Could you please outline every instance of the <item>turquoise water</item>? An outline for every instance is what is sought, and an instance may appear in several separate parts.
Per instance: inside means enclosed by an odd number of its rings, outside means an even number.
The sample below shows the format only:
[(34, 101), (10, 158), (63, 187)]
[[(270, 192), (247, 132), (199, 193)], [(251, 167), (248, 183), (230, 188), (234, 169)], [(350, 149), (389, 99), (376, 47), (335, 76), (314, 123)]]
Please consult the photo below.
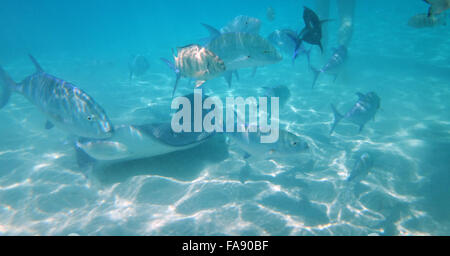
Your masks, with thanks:
[[(301, 156), (261, 160), (249, 160), (250, 168), (246, 182), (240, 182), (240, 175), (246, 166), (241, 149), (220, 134), (196, 148), (150, 158), (107, 165), (89, 172), (77, 164), (73, 146), (75, 138), (56, 128), (46, 131), (44, 116), (23, 95), (15, 94), (0, 112), (0, 235), (361, 235), (450, 235), (450, 102), (450, 31), (448, 25), (420, 30), (406, 26), (410, 17), (427, 9), (424, 1), (357, 1), (354, 38), (349, 46), (349, 60), (337, 80), (325, 75), (320, 78), (315, 89), (311, 91), (312, 73), (302, 56), (293, 67), (288, 57), (279, 63), (258, 69), (254, 78), (251, 70), (240, 70), (240, 78), (230, 90), (221, 77), (206, 82), (204, 89), (208, 94), (218, 96), (259, 96), (264, 86), (286, 85), (292, 94), (280, 117), (284, 128), (309, 142), (310, 152)], [(171, 49), (195, 42), (208, 36), (201, 23), (222, 27), (237, 15), (247, 15), (262, 19), (261, 35), (266, 36), (276, 29), (289, 27), (297, 30), (303, 26), (301, 15), (303, 4), (314, 8), (314, 1), (233, 1), (112, 1), (108, 0), (82, 1), (8, 1), (4, 0), (0, 12), (0, 63), (17, 82), (35, 71), (26, 54), (32, 53), (47, 72), (72, 82), (87, 92), (103, 107), (114, 124), (141, 124), (161, 121), (170, 102), (175, 76), (159, 57), (171, 58)], [(360, 134), (356, 126), (342, 122), (333, 135), (328, 135), (333, 119), (330, 102), (342, 111), (350, 109), (357, 100), (357, 91), (364, 92), (374, 91), (381, 97), (381, 108), (374, 122), (369, 122)], [(349, 184), (346, 180), (358, 156), (367, 151), (373, 159), (373, 168), (359, 183)], [(128, 61), (133, 54), (144, 54), (150, 62), (150, 69), (146, 74), (129, 82)], [(336, 44), (337, 21), (329, 24), (330, 34), (329, 49)], [(193, 92), (187, 79), (181, 79), (178, 95)], [(312, 53), (312, 66), (319, 66), (322, 62), (320, 51), (316, 47)], [(267, 21), (266, 10), (270, 5), (277, 12), (274, 22)], [(334, 7), (331, 17), (337, 15)]]

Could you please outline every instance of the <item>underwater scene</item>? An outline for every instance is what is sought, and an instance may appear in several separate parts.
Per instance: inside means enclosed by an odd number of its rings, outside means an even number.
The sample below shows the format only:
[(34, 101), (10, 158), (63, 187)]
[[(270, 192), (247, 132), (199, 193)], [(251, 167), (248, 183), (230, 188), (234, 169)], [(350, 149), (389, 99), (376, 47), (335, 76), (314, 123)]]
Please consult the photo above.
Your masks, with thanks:
[[(0, 19), (0, 235), (101, 236), (117, 235), (182, 236), (409, 236), (450, 235), (450, 49), (449, 0), (244, 0), (165, 0), (17, 0), (2, 0)], [(242, 111), (225, 108), (231, 99), (245, 99)], [(252, 120), (252, 105), (258, 112)]]

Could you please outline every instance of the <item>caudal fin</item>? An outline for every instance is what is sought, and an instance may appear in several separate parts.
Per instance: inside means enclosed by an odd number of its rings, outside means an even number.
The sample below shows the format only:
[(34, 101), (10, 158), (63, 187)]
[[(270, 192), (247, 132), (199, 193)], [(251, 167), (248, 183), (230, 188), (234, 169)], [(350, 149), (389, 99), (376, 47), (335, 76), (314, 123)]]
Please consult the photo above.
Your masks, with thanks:
[(292, 58), (292, 62), (295, 63), (295, 61), (300, 53), (301, 43), (302, 45), (302, 40), (297, 37), (294, 36), (290, 34), (287, 34), (289, 38), (291, 38), (295, 44), (295, 47), (294, 52)]
[(162, 61), (166, 63), (169, 67), (170, 68), (175, 72), (176, 76), (176, 80), (173, 91), (172, 96), (172, 98), (175, 94), (178, 83), (181, 77), (179, 70), (176, 68), (175, 64), (168, 60), (164, 58), (160, 58)]
[(11, 94), (12, 88), (16, 87), (16, 84), (12, 79), (0, 65), (0, 109), (4, 107), (8, 102)]
[(313, 72), (314, 76), (312, 85), (312, 89), (313, 89), (317, 81), (319, 76), (322, 72), (322, 71), (317, 69), (313, 67), (311, 67), (311, 69)]
[(332, 103), (331, 106), (334, 116), (334, 122), (330, 131), (330, 136), (334, 131), (335, 129), (338, 124), (343, 118), (344, 116), (338, 112), (334, 105)]

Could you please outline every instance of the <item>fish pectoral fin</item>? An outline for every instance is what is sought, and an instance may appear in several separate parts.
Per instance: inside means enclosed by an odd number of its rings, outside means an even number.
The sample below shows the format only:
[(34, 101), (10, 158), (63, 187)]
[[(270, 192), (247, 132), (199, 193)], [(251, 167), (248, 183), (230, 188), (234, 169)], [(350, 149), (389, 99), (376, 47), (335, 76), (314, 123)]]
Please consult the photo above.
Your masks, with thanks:
[(364, 124), (360, 125), (359, 133), (360, 131), (361, 133), (364, 127)]
[(47, 120), (45, 124), (45, 129), (49, 130), (53, 128), (54, 126), (55, 125), (51, 122)]
[(197, 80), (195, 86), (195, 88), (197, 88), (204, 84), (206, 81), (204, 80)]

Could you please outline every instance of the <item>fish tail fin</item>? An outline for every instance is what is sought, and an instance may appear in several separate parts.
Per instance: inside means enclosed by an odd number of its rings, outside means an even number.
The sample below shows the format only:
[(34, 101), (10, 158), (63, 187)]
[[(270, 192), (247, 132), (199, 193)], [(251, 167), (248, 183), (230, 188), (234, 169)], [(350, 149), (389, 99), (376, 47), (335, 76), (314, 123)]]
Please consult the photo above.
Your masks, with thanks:
[(294, 36), (290, 34), (287, 34), (289, 38), (291, 38), (295, 44), (295, 48), (292, 58), (293, 63), (294, 63), (299, 54), (299, 50), (302, 43), (302, 40), (297, 37)]
[(211, 40), (221, 35), (221, 32), (217, 29), (207, 24), (201, 23), (201, 25), (205, 27), (208, 31), (210, 33), (210, 37), (209, 40)]
[(332, 127), (330, 131), (330, 136), (334, 131), (335, 129), (338, 124), (343, 118), (344, 116), (338, 112), (334, 105), (332, 103), (331, 106), (334, 116), (334, 121)]
[(0, 65), (0, 109), (4, 107), (8, 102), (11, 94), (11, 92), (16, 85), (17, 85), (3, 68)]
[(169, 67), (170, 68), (175, 72), (176, 76), (176, 80), (172, 94), (172, 98), (174, 96), (177, 88), (177, 86), (181, 77), (179, 70), (176, 67), (174, 63), (164, 58), (161, 58), (162, 61), (166, 63)]
[(312, 86), (312, 89), (314, 89), (314, 87), (318, 79), (318, 78), (322, 72), (322, 71), (315, 68), (311, 66), (311, 70), (313, 71), (314, 75)]
[(77, 143), (75, 143), (74, 147), (76, 155), (76, 160), (79, 167), (84, 169), (95, 166), (97, 162), (97, 160), (88, 155), (88, 154), (79, 147)]
[(310, 50), (305, 50), (306, 58), (307, 56), (308, 66), (311, 67), (311, 63), (310, 58), (311, 60), (310, 56), (311, 57), (312, 48), (308, 49)]
[(35, 67), (37, 72), (44, 72), (43, 68), (40, 65), (36, 59), (30, 54), (28, 55), (31, 60), (33, 63)]

